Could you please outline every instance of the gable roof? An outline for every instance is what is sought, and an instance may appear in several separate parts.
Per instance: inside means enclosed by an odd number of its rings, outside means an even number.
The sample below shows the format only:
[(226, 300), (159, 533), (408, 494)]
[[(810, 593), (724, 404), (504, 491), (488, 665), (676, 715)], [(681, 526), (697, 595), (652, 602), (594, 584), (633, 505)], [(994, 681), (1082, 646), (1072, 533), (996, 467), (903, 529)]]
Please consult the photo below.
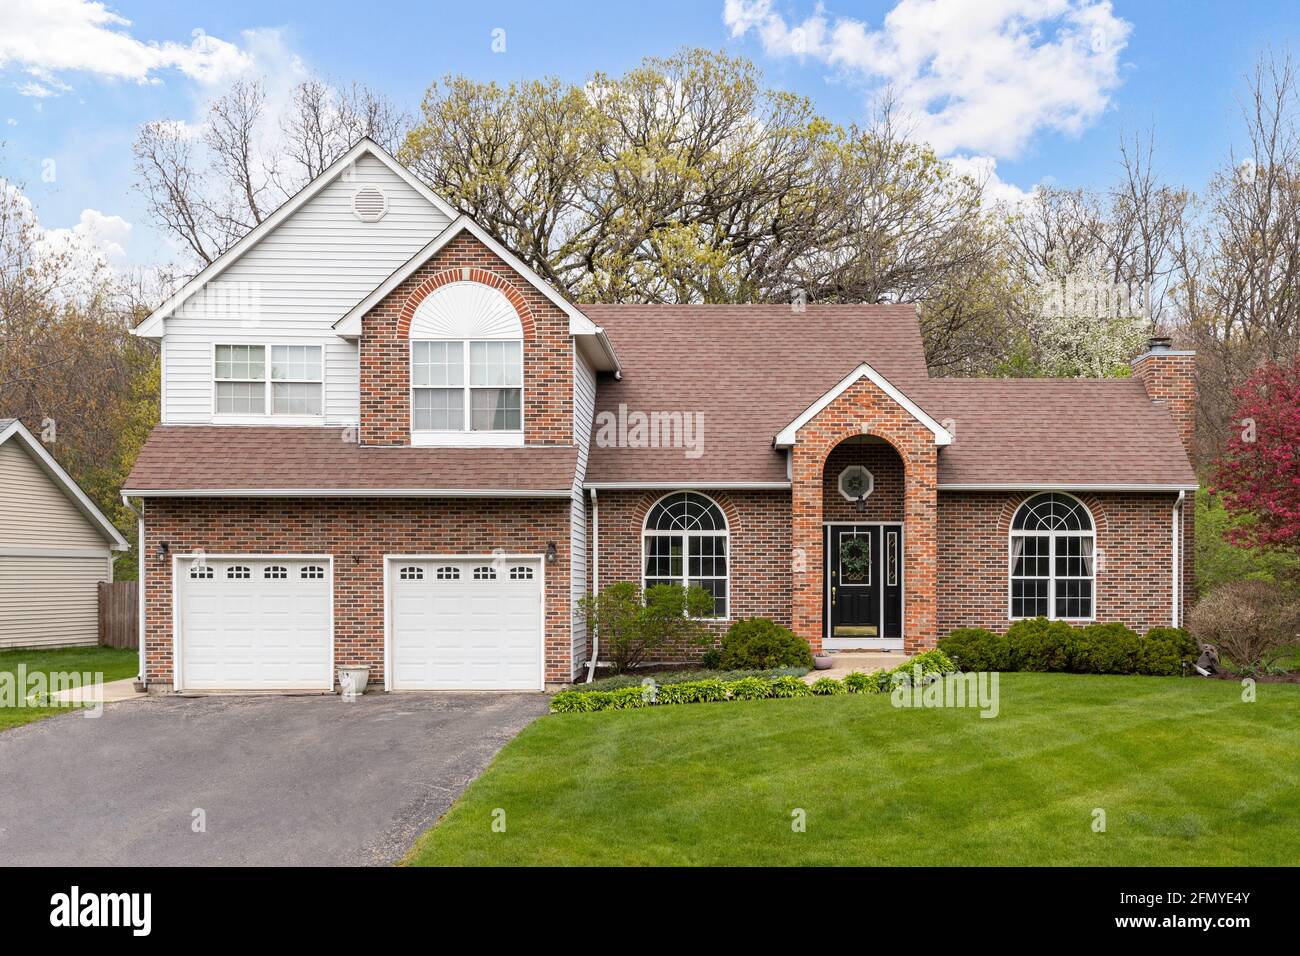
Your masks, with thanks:
[(854, 384), (864, 378), (868, 379), (933, 434), (936, 445), (949, 445), (953, 437), (936, 421), (900, 390), (867, 363), (863, 362), (836, 385), (820, 397), (803, 412), (778, 433), (773, 442), (776, 448), (788, 448), (796, 444), (798, 431)]
[(79, 487), (18, 419), (0, 419), (0, 446), (13, 439), (25, 447), (37, 465), (110, 544), (112, 550), (125, 551), (129, 545), (112, 523), (90, 500)]
[(600, 370), (619, 371), (618, 359), (603, 330), (585, 314), (561, 295), (545, 280), (467, 215), (462, 214), (455, 217), (451, 223), (334, 324), (335, 331), (341, 336), (351, 338), (360, 336), (365, 315), (459, 234), (467, 231), (569, 317), (570, 335), (593, 337), (600, 346), (600, 355), (592, 357), (605, 359), (595, 363)]
[(1062, 486), (1078, 490), (1136, 488), (1165, 491), (1195, 488), (1197, 481), (1169, 412), (1151, 402), (1139, 380), (930, 379), (917, 318), (912, 306), (808, 306), (804, 313), (792, 313), (789, 306), (585, 306), (583, 310), (608, 331), (626, 365), (621, 382), (602, 375), (597, 386), (596, 414), (625, 410), (699, 412), (702, 417), (702, 455), (689, 459), (682, 448), (603, 447), (593, 441), (585, 483), (595, 487), (788, 487), (787, 455), (773, 440), (836, 388), (867, 375), (864, 364), (913, 404), (918, 420), (953, 421), (952, 442), (939, 447), (939, 484), (944, 490)]
[(803, 312), (793, 314), (789, 305), (587, 305), (582, 309), (608, 333), (625, 365), (622, 379), (599, 378), (595, 411), (618, 415), (619, 406), (646, 412), (700, 412), (703, 426), (703, 455), (687, 459), (681, 448), (602, 447), (592, 442), (586, 481), (595, 485), (645, 481), (735, 483), (789, 484), (784, 452), (773, 448), (773, 439), (819, 398), (869, 361), (875, 371), (908, 395), (929, 378), (913, 305), (808, 305)]
[(459, 447), (362, 446), (346, 438), (341, 427), (157, 425), (135, 461), (122, 493), (132, 496), (275, 496), (534, 497), (570, 497), (578, 464), (576, 446)]
[(157, 337), (163, 335), (163, 322), (207, 284), (216, 279), (245, 253), (322, 191), (365, 154), (377, 159), (450, 219), (457, 217), (457, 211), (379, 145), (369, 138), (362, 138), (326, 169), (188, 282), (133, 329), (132, 334), (143, 337)]

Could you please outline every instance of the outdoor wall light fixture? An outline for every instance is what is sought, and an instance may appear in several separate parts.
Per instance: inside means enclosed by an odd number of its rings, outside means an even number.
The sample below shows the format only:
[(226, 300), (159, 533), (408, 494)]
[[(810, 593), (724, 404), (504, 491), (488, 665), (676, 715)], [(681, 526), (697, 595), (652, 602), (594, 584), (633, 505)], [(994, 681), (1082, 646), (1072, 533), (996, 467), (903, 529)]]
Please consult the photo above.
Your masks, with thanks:
[(865, 494), (856, 499), (855, 506), (857, 513), (861, 514), (865, 514), (867, 509), (866, 504), (866, 496)]
[(157, 546), (155, 553), (156, 558), (159, 562), (164, 561), (169, 553), (169, 544), (163, 540)]
[(558, 555), (556, 543), (552, 542), (547, 544), (547, 548), (545, 558), (547, 564), (553, 564), (556, 562)]

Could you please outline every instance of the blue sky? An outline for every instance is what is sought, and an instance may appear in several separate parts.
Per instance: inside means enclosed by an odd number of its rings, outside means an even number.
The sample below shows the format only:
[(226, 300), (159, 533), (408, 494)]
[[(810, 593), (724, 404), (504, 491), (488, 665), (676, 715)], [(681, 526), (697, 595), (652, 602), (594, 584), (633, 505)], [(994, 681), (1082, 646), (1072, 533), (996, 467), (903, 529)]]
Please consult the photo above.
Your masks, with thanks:
[[(385, 3), (369, 17), (358, 16), (356, 3), (284, 2), (161, 3), (148, 0), (5, 0), (0, 7), (0, 176), (24, 190), (47, 229), (89, 229), (119, 262), (145, 264), (169, 257), (171, 249), (152, 227), (132, 184), (130, 145), (140, 124), (158, 118), (197, 120), (203, 101), (238, 75), (259, 74), (286, 86), (307, 70), (336, 80), (365, 82), (413, 109), (430, 81), (450, 71), (503, 82), (547, 74), (578, 81), (594, 70), (619, 73), (648, 55), (666, 55), (684, 45), (722, 48), (754, 58), (771, 84), (804, 93), (836, 121), (862, 119), (882, 85), (890, 82), (919, 114), (918, 128), (945, 156), (975, 157), (1011, 188), (1026, 191), (1041, 182), (1099, 187), (1113, 177), (1120, 134), (1155, 127), (1158, 165), (1166, 177), (1197, 189), (1224, 159), (1238, 132), (1242, 77), (1264, 49), (1287, 50), (1300, 30), (1300, 4), (1139, 0), (891, 0), (865, 3), (836, 0), (659, 0), (653, 3), (568, 2)], [(192, 51), (196, 29), (212, 38), (202, 58)], [(505, 30), (505, 52), (492, 52), (493, 30)]]

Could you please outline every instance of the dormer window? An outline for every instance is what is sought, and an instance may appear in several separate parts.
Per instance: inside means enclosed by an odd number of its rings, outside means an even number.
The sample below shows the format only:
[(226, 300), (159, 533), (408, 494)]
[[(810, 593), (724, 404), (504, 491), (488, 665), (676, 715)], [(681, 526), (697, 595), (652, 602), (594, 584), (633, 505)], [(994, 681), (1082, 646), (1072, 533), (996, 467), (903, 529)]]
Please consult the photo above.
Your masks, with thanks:
[(214, 347), (214, 411), (217, 416), (256, 417), (315, 418), (323, 415), (322, 347), (306, 345), (280, 345), (222, 344)]
[(514, 445), (523, 444), (523, 330), (517, 311), (504, 294), (494, 288), (471, 280), (448, 283), (427, 296), (416, 309), (411, 321), (411, 409), (412, 443), (428, 445)]

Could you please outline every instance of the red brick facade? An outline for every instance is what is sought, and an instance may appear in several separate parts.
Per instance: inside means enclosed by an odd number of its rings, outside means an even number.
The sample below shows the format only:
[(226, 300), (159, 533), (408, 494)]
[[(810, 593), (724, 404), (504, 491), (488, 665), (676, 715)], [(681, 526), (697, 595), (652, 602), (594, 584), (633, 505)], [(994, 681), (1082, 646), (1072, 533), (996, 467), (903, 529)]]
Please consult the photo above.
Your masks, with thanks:
[(526, 444), (573, 444), (573, 355), (568, 316), (467, 231), (456, 236), (364, 316), (360, 341), (360, 443), (382, 445), (410, 445), (410, 322), (419, 303), (434, 290), (450, 281), (480, 281), (503, 292), (519, 313), (524, 333), (523, 356), (523, 421)]
[(565, 499), (451, 499), (399, 498), (202, 499), (156, 498), (147, 503), (143, 551), (145, 555), (146, 667), (149, 683), (172, 684), (172, 558), (155, 559), (157, 545), (166, 541), (170, 555), (191, 553), (257, 555), (300, 554), (333, 555), (335, 664), (369, 665), (372, 684), (384, 681), (384, 556), (388, 554), (488, 555), (495, 549), (524, 554), (544, 554), (551, 542), (557, 546), (557, 561), (545, 566), (545, 677), (548, 682), (567, 682), (571, 675), (569, 536), (569, 501)]
[[(1079, 494), (1094, 518), (1097, 559), (1094, 619), (1100, 622), (1120, 622), (1143, 634), (1150, 627), (1171, 624), (1172, 596), (1172, 512), (1177, 494), (1107, 493)], [(1018, 507), (1029, 495), (1025, 493), (987, 492), (940, 492), (939, 497), (938, 543), (939, 565), (938, 619), (940, 636), (957, 627), (978, 626), (1004, 632), (1008, 626), (1009, 526)], [(1184, 509), (1182, 559), (1182, 605), (1194, 599), (1194, 515), (1189, 499)]]
[[(904, 471), (902, 459), (892, 445), (879, 441), (858, 442), (850, 440), (837, 445), (827, 458), (823, 475), (823, 520), (839, 522), (902, 522), (904, 518)], [(856, 503), (845, 498), (839, 491), (839, 478), (844, 469), (853, 465), (863, 465), (873, 476), (873, 489), (866, 499), (864, 512), (857, 512)]]
[[(727, 520), (729, 536), (729, 612), (726, 620), (719, 622), (714, 629), (722, 632), (730, 621), (754, 617), (767, 617), (789, 627), (791, 618), (790, 561), (790, 496), (784, 492), (724, 492), (703, 490), (721, 507)], [(647, 513), (664, 492), (599, 492), (599, 579), (601, 587), (620, 581), (642, 582), (642, 533)], [(662, 657), (668, 661), (692, 660), (701, 652), (698, 648), (674, 648)], [(588, 554), (592, 554), (592, 522), (588, 522)], [(592, 586), (592, 574), (596, 569), (593, 561), (588, 567), (588, 591)]]
[(906, 525), (904, 562), (907, 583), (904, 613), (904, 647), (909, 654), (933, 646), (938, 638), (936, 612), (936, 531), (937, 449), (934, 434), (869, 379), (863, 377), (843, 392), (799, 430), (792, 454), (793, 630), (820, 650), (823, 630), (823, 520), (827, 520), (825, 500), (828, 462), (841, 442), (869, 434), (890, 443), (901, 461), (903, 470), (903, 519)]
[(1190, 458), (1195, 461), (1195, 436), (1197, 372), (1195, 353), (1188, 351), (1182, 352), (1158, 350), (1147, 353), (1132, 362), (1133, 373), (1143, 384), (1148, 394), (1154, 402), (1168, 409)]

